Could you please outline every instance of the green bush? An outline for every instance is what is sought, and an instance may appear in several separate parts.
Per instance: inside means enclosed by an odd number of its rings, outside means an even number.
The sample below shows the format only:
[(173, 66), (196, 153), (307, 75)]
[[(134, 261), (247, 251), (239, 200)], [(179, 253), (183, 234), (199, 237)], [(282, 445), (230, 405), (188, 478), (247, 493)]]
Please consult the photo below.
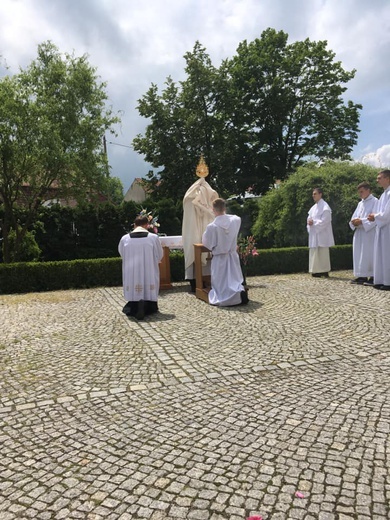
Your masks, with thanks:
[[(57, 262), (0, 264), (0, 294), (22, 293), (83, 288), (89, 288), (103, 286), (120, 286), (122, 281), (121, 258), (116, 258), (103, 259), (79, 260)], [(248, 266), (247, 275), (264, 275), (302, 272), (306, 272), (308, 268), (308, 248), (304, 247), (294, 248), (259, 250), (259, 253)], [(351, 269), (352, 265), (352, 245), (336, 246), (330, 249), (332, 270)], [(182, 251), (171, 251), (170, 256), (171, 278), (172, 282), (184, 281), (184, 256)]]
[(274, 247), (279, 248), (283, 247), (306, 246), (308, 239), (306, 225), (308, 211), (313, 204), (312, 193), (313, 188), (318, 187), (322, 188), (324, 192), (324, 199), (330, 206), (332, 210), (332, 225), (336, 244), (348, 244), (352, 242), (352, 232), (348, 223), (359, 200), (357, 192), (357, 186), (360, 182), (367, 181), (371, 183), (374, 193), (378, 193), (376, 180), (377, 168), (361, 164), (356, 164), (348, 162), (335, 162), (329, 161), (323, 165), (309, 164), (300, 168), (277, 188), (271, 190), (261, 197), (259, 203), (259, 213), (252, 229), (258, 246), (262, 248)]
[(41, 249), (39, 247), (35, 238), (35, 233), (33, 232), (27, 231), (19, 247), (18, 251), (16, 251), (16, 231), (12, 228), (8, 236), (11, 253), (11, 262), (31, 262), (38, 261), (40, 257), (41, 253)]

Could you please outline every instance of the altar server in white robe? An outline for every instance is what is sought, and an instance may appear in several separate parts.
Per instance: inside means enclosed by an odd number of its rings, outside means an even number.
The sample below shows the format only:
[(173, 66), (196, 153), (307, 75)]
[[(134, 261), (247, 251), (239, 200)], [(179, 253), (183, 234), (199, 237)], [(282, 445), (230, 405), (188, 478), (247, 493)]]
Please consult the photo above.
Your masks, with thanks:
[(372, 195), (370, 186), (368, 182), (363, 182), (358, 185), (357, 190), (361, 199), (350, 220), (349, 225), (354, 232), (353, 239), (353, 273), (356, 278), (350, 282), (354, 284), (362, 284), (366, 282), (373, 284), (373, 263), (374, 251), (375, 229), (375, 222), (370, 222), (367, 218), (369, 214), (374, 212), (378, 199)]
[(209, 249), (212, 253), (211, 270), (211, 289), (208, 296), (209, 303), (212, 305), (223, 306), (232, 306), (248, 303), (248, 296), (242, 284), (243, 278), (239, 257), (237, 250), (237, 239), (241, 224), (241, 219), (237, 215), (226, 215), (226, 202), (219, 198), (213, 201), (213, 211), (215, 215), (214, 221), (208, 225), (203, 235), (202, 240), (203, 245)]
[(314, 188), (312, 194), (315, 203), (309, 210), (307, 222), (307, 229), (309, 236), (309, 273), (316, 277), (328, 277), (331, 269), (329, 247), (334, 246), (334, 240), (332, 228), (332, 212), (330, 207), (323, 199), (323, 191), (319, 188)]
[(384, 191), (380, 198), (374, 211), (368, 217), (369, 220), (376, 223), (376, 229), (374, 247), (374, 288), (384, 290), (390, 290), (390, 170), (384, 170), (379, 173), (377, 177), (377, 181)]
[(135, 316), (139, 321), (143, 319), (145, 315), (154, 313), (158, 311), (159, 277), (159, 263), (162, 259), (163, 255), (163, 251), (158, 235), (146, 231), (149, 224), (147, 216), (139, 217), (135, 220), (135, 227), (133, 231), (123, 236), (118, 247), (119, 253), (122, 258), (122, 267), (123, 289), (124, 297), (127, 302), (122, 311), (129, 316)]

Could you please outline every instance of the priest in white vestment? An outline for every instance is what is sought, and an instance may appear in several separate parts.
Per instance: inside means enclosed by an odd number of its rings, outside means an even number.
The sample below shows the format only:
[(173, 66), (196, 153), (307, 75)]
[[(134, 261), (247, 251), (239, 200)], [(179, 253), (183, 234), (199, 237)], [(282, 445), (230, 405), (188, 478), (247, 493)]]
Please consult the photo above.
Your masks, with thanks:
[(334, 246), (334, 240), (332, 228), (332, 212), (330, 207), (323, 199), (323, 193), (321, 188), (314, 188), (312, 195), (315, 203), (309, 210), (307, 222), (307, 229), (309, 237), (309, 273), (316, 277), (328, 277), (331, 269), (329, 247)]
[(362, 284), (366, 282), (373, 285), (373, 263), (374, 251), (375, 229), (375, 222), (370, 222), (367, 217), (371, 213), (373, 213), (378, 199), (372, 195), (370, 186), (367, 182), (363, 182), (358, 185), (357, 190), (361, 199), (356, 208), (350, 220), (349, 225), (354, 232), (353, 239), (353, 273), (356, 278), (350, 282), (354, 284)]
[(215, 216), (214, 221), (207, 226), (202, 238), (202, 244), (212, 252), (211, 271), (211, 289), (208, 295), (208, 300), (211, 305), (224, 306), (232, 306), (248, 303), (248, 297), (243, 285), (243, 276), (240, 264), (239, 256), (237, 250), (237, 239), (241, 224), (241, 219), (237, 215), (226, 215), (226, 202), (219, 198), (213, 201), (213, 209)]
[(374, 245), (374, 287), (383, 290), (390, 290), (390, 170), (384, 170), (379, 173), (377, 177), (377, 182), (384, 190), (373, 213), (368, 216), (368, 219), (376, 224), (375, 240)]
[(124, 297), (127, 303), (122, 311), (129, 316), (135, 316), (139, 321), (143, 319), (145, 315), (154, 313), (158, 311), (159, 277), (159, 263), (163, 257), (163, 250), (158, 236), (147, 231), (149, 223), (147, 215), (135, 219), (135, 227), (133, 231), (123, 236), (118, 247), (119, 253), (122, 258), (122, 267), (123, 289)]
[[(208, 169), (202, 156), (195, 173), (200, 177), (187, 191), (183, 200), (183, 212), (182, 235), (183, 248), (185, 265), (185, 279), (190, 282), (192, 291), (195, 292), (195, 271), (194, 264), (195, 260), (194, 251), (194, 244), (201, 243), (203, 233), (209, 223), (213, 221), (214, 217), (212, 206), (212, 202), (218, 197), (218, 193), (208, 184), (204, 177), (208, 175)], [(202, 260), (203, 274), (210, 274), (210, 268), (206, 261), (207, 255), (202, 253)]]

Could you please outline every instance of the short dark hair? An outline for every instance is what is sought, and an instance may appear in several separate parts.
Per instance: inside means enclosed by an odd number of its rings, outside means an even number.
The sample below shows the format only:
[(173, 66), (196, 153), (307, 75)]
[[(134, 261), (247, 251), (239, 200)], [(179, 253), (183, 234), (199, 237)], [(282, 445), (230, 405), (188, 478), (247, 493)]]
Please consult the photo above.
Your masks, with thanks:
[(135, 225), (135, 227), (142, 227), (146, 225), (149, 221), (147, 216), (137, 216), (134, 223)]
[(363, 188), (366, 189), (371, 190), (371, 188), (370, 184), (366, 181), (362, 182), (357, 186), (357, 189)]
[(312, 191), (314, 191), (312, 192), (316, 191), (320, 194), (323, 195), (323, 190), (321, 188), (317, 187), (315, 187), (315, 189), (314, 187)]
[(383, 170), (378, 173), (378, 175), (380, 174), (387, 178), (390, 178), (390, 170), (386, 169), (387, 170)]
[(221, 213), (225, 211), (226, 209), (226, 204), (225, 200), (221, 198), (218, 198), (213, 201), (213, 207), (216, 211)]

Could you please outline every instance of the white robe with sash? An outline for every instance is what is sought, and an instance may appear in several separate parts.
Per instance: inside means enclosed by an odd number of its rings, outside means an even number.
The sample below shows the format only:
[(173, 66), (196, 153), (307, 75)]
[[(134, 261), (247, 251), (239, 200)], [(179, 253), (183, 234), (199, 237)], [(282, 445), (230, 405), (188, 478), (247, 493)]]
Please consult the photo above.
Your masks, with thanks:
[(375, 217), (376, 229), (374, 247), (374, 283), (383, 285), (390, 286), (390, 187), (388, 187), (381, 196), (374, 211)]
[[(374, 263), (374, 251), (375, 231), (376, 223), (368, 221), (367, 217), (370, 213), (374, 213), (378, 199), (371, 194), (366, 199), (362, 199), (358, 204), (351, 218), (349, 225), (354, 232), (353, 239), (353, 272), (355, 277), (360, 278), (368, 278), (373, 277)], [(356, 218), (362, 219), (362, 224), (356, 227), (351, 222)]]
[(122, 261), (123, 292), (125, 300), (131, 302), (136, 302), (140, 300), (151, 301), (157, 302), (159, 291), (159, 263), (162, 259), (163, 255), (163, 250), (158, 236), (152, 233), (147, 232), (147, 236), (143, 236), (146, 231), (144, 228), (138, 227), (133, 230), (134, 235), (140, 235), (133, 238), (128, 234), (124, 235), (120, 241), (118, 248)]
[(237, 251), (237, 239), (241, 224), (240, 217), (233, 215), (218, 215), (214, 221), (207, 226), (202, 238), (202, 244), (212, 251), (211, 272), (211, 289), (208, 296), (210, 305), (225, 306), (231, 306), (241, 304), (241, 293), (244, 289), (242, 284), (243, 280), (243, 276)]
[(307, 225), (307, 229), (309, 236), (309, 246), (310, 250), (309, 257), (309, 273), (324, 273), (331, 270), (330, 262), (329, 247), (334, 246), (334, 240), (332, 228), (332, 212), (330, 207), (322, 198), (311, 207), (308, 213), (308, 218), (313, 219), (313, 225)]

